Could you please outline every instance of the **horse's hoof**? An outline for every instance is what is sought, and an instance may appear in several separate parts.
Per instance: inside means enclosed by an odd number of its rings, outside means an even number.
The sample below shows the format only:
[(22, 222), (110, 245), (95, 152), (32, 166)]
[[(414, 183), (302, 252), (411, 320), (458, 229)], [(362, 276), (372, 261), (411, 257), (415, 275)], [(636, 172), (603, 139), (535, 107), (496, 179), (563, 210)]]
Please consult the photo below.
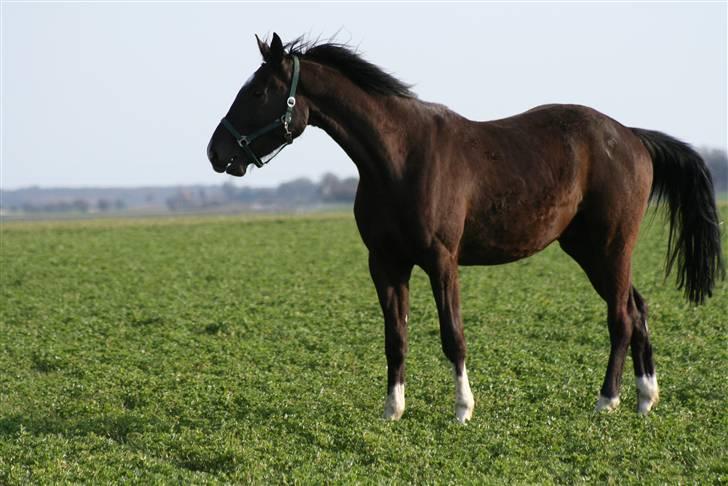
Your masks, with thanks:
[(399, 420), (403, 414), (405, 409), (404, 386), (403, 384), (396, 384), (387, 397), (384, 408), (383, 418), (386, 420)]
[(638, 405), (638, 414), (644, 416), (648, 415), (651, 410), (657, 402), (657, 399), (644, 399), (640, 398)]
[(610, 412), (614, 410), (619, 406), (620, 402), (619, 396), (611, 398), (600, 395), (595, 407), (595, 412)]
[(455, 410), (456, 417), (457, 421), (463, 424), (470, 420), (471, 420), (474, 407), (474, 402), (472, 401), (469, 403), (456, 403)]
[(456, 388), (455, 407), (455, 413), (457, 421), (464, 424), (471, 419), (474, 407), (474, 398), (469, 383), (467, 371), (464, 363), (460, 375), (458, 375), (454, 368), (454, 376)]
[(383, 417), (386, 420), (393, 421), (397, 421), (402, 417), (404, 410), (403, 408), (397, 408), (387, 403), (385, 406)]
[(646, 416), (658, 401), (659, 399), (659, 388), (655, 375), (646, 375), (644, 376), (637, 377), (636, 382), (638, 393), (638, 413), (641, 415)]

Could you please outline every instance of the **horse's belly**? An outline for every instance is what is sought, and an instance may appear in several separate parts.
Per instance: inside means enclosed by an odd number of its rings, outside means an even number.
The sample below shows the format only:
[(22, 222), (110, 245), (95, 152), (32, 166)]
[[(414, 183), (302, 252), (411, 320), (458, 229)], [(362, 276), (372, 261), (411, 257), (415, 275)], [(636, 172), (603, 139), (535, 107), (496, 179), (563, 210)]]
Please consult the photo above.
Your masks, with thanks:
[(516, 251), (506, 248), (495, 246), (482, 245), (465, 247), (461, 250), (458, 261), (460, 265), (496, 265), (508, 263), (533, 255), (547, 246), (547, 244), (541, 247), (523, 248)]
[(575, 215), (577, 209), (570, 204), (565, 206), (533, 209), (520, 212), (506, 212), (502, 214), (480, 214), (466, 220), (459, 255), (459, 263), (463, 265), (493, 265), (511, 262), (530, 256), (542, 250), (559, 237)]

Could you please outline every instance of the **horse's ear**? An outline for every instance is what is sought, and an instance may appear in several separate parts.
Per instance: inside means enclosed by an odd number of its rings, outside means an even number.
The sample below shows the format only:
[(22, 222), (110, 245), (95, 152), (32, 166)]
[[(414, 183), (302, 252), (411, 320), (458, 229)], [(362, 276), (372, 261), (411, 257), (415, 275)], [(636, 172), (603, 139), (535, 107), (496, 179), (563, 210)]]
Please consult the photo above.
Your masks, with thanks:
[(275, 33), (273, 33), (273, 38), (271, 42), (269, 54), (269, 62), (280, 62), (283, 58), (285, 54), (283, 44), (279, 36)]
[(267, 61), (270, 56), (270, 48), (267, 43), (261, 40), (256, 33), (255, 37), (258, 45), (259, 50), (264, 61)]

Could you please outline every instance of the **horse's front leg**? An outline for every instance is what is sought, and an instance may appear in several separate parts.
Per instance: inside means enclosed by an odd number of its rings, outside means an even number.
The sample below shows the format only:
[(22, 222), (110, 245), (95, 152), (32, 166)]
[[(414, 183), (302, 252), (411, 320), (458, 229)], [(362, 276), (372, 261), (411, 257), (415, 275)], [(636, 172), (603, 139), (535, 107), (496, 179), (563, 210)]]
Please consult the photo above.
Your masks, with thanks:
[(407, 326), (409, 307), (409, 281), (413, 265), (407, 265), (385, 255), (372, 253), (368, 256), (371, 276), (375, 286), (384, 317), (385, 325), (385, 351), (388, 369), (387, 378), (387, 396), (384, 408), (384, 418), (390, 420), (397, 420), (402, 416), (405, 406), (404, 388), (405, 380), (405, 359), (407, 351)]
[(456, 418), (459, 422), (463, 423), (471, 419), (474, 406), (474, 399), (471, 391), (465, 364), (466, 346), (460, 312), (460, 306), (458, 268), (457, 262), (452, 254), (446, 253), (439, 256), (435, 264), (428, 271), (439, 317), (442, 348), (446, 356), (453, 365), (456, 390), (455, 409)]

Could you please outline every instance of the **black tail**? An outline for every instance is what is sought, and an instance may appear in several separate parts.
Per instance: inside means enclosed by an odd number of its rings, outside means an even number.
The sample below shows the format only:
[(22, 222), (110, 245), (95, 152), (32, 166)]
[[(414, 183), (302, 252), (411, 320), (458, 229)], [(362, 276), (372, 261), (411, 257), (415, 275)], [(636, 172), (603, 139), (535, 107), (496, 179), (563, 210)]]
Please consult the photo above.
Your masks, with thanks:
[(658, 203), (664, 200), (668, 203), (669, 236), (666, 274), (668, 275), (677, 261), (677, 278), (678, 288), (683, 289), (687, 298), (698, 305), (711, 295), (717, 278), (725, 278), (725, 268), (722, 260), (719, 216), (716, 208), (713, 184), (709, 170), (700, 155), (687, 144), (660, 132), (633, 128), (633, 132), (639, 137), (652, 157), (654, 170), (652, 196)]

